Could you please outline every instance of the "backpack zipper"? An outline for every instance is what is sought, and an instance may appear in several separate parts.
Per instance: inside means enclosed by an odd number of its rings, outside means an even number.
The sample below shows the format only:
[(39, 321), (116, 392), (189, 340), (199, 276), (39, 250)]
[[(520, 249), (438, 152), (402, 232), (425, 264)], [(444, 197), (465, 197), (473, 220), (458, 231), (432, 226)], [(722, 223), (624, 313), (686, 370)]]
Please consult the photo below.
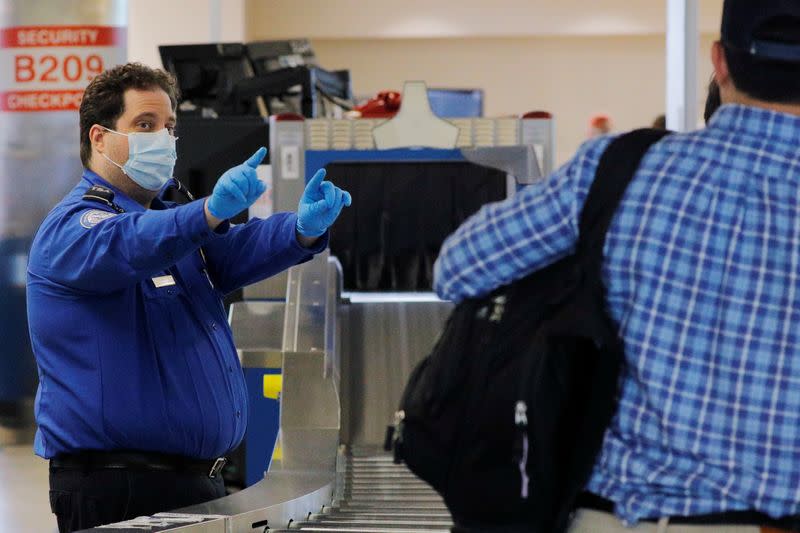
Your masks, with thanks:
[(502, 319), (507, 301), (507, 297), (504, 295), (499, 295), (492, 299), (493, 304), (492, 311), (488, 320), (495, 323), (500, 322)]
[(403, 431), (405, 416), (405, 410), (399, 410), (394, 413), (394, 434), (392, 437), (393, 461), (395, 464), (399, 464), (403, 462), (402, 454), (403, 438)]
[(528, 433), (527, 406), (525, 401), (519, 400), (515, 406), (515, 423), (517, 430), (514, 458), (518, 466), (521, 477), (521, 485), (520, 496), (523, 500), (528, 498), (529, 488), (529, 477), (527, 473), (528, 452), (529, 448)]

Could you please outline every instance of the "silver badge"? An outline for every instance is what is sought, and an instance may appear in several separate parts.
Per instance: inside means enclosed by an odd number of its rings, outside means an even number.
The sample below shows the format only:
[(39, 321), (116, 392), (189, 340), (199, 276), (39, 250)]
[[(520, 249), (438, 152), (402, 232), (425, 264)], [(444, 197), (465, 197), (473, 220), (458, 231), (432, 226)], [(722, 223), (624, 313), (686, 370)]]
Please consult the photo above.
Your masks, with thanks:
[(159, 288), (167, 286), (173, 286), (176, 284), (173, 276), (169, 275), (164, 275), (166, 276), (161, 276), (152, 278), (152, 281), (155, 287)]
[(93, 227), (104, 220), (111, 218), (118, 214), (110, 212), (99, 210), (90, 210), (82, 214), (80, 219), (80, 223), (84, 228), (89, 229)]

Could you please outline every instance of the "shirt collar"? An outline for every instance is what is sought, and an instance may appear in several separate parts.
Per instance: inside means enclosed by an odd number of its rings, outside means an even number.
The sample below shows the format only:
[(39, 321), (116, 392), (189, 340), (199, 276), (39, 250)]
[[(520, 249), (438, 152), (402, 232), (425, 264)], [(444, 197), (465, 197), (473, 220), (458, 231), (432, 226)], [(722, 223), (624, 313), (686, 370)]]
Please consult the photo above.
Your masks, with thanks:
[[(127, 196), (126, 194), (93, 171), (85, 168), (82, 177), (92, 185), (99, 185), (110, 189), (115, 193), (113, 201), (118, 205), (126, 212), (143, 212), (147, 209), (139, 203)], [(160, 198), (162, 193), (161, 193), (151, 202), (151, 208), (156, 209), (165, 209), (166, 207)]]
[(720, 107), (709, 121), (708, 127), (730, 133), (751, 136), (761, 141), (789, 145), (795, 151), (800, 143), (800, 116), (778, 112), (762, 108), (735, 104), (727, 104)]

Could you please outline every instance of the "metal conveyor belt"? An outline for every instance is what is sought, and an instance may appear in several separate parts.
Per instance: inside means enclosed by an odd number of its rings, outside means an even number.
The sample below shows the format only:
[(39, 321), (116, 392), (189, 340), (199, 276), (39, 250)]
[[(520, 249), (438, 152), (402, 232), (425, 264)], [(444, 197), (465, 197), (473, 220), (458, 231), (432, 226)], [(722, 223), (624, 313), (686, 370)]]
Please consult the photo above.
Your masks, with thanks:
[(321, 531), (351, 533), (390, 533), (449, 532), (453, 524), (451, 517), (441, 497), (426, 483), (418, 478), (403, 465), (395, 465), (389, 455), (376, 453), (373, 448), (355, 448), (346, 456), (343, 476), (339, 479), (343, 485), (339, 493), (343, 496), (318, 513), (309, 515), (306, 521), (292, 523), (284, 532), (303, 531)]

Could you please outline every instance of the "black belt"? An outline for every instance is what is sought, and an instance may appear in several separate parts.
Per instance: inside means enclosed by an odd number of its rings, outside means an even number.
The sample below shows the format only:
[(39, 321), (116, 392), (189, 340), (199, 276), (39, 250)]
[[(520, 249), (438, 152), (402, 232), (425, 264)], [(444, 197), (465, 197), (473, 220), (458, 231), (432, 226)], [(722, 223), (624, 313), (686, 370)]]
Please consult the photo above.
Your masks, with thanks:
[(63, 454), (50, 459), (51, 468), (59, 469), (80, 470), (86, 471), (96, 469), (154, 470), (202, 473), (213, 479), (217, 476), (228, 460), (223, 457), (205, 460), (188, 458), (183, 456), (148, 452), (108, 451), (83, 451), (73, 454)]
[[(800, 515), (785, 516), (778, 519), (774, 519), (763, 513), (751, 510), (731, 511), (701, 515), (685, 516), (669, 516), (669, 523), (678, 525), (682, 524), (689, 525), (745, 525), (757, 527), (769, 527), (786, 531), (800, 531)], [(613, 514), (614, 508), (613, 502), (591, 492), (584, 492), (578, 497), (577, 507), (595, 510)], [(661, 517), (656, 517), (643, 520), (649, 522), (657, 522)]]

